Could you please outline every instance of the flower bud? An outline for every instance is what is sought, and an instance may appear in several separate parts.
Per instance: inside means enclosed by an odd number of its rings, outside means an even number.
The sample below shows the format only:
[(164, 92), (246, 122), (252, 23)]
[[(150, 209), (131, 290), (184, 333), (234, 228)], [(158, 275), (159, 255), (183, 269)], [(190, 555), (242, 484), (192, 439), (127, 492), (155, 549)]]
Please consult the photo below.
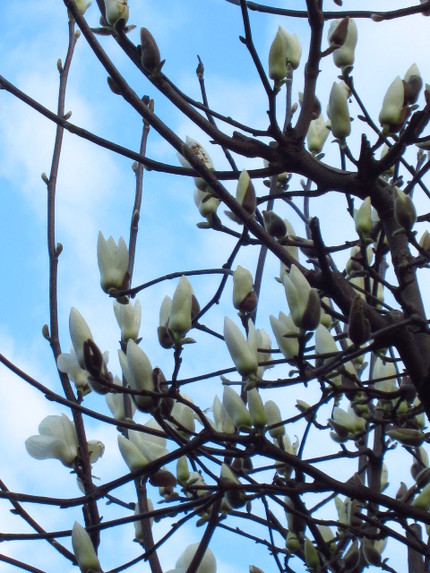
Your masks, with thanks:
[[(167, 572), (170, 573), (182, 573), (187, 571), (201, 543), (196, 543), (188, 546), (176, 562), (176, 566), (174, 570)], [(207, 547), (199, 566), (196, 571), (196, 573), (216, 573), (216, 560), (211, 550)]]
[(57, 366), (59, 371), (67, 374), (70, 379), (75, 383), (76, 388), (81, 395), (84, 396), (90, 392), (91, 390), (88, 380), (88, 372), (79, 365), (74, 349), (72, 347), (70, 354), (64, 353), (60, 354), (57, 359)]
[[(105, 395), (106, 402), (111, 412), (113, 417), (118, 420), (125, 420), (126, 416), (124, 404), (124, 394), (120, 392), (116, 393), (110, 392)], [(130, 417), (132, 418), (136, 409), (134, 401), (130, 401)], [(120, 380), (115, 376), (115, 383), (120, 384)], [(127, 401), (130, 398), (126, 397)]]
[[(150, 526), (152, 526), (154, 520), (153, 516), (149, 518), (141, 518), (134, 521), (135, 534), (135, 538), (139, 543), (144, 544), (145, 538), (143, 534), (143, 530), (142, 523), (143, 522), (149, 519)], [(148, 512), (154, 512), (154, 507), (151, 499), (147, 498), (146, 500)], [(141, 513), (139, 508), (139, 504), (136, 504), (135, 511), (135, 516)], [(149, 546), (148, 548), (145, 547), (146, 550), (149, 550)]]
[(346, 90), (340, 83), (334, 82), (330, 93), (327, 113), (330, 119), (331, 125), (331, 130), (334, 136), (339, 139), (342, 140), (349, 136), (351, 131), (351, 124), (348, 106), (348, 102)]
[(298, 537), (296, 533), (290, 530), (289, 530), (287, 534), (286, 541), (286, 547), (288, 551), (292, 553), (296, 553), (300, 548), (300, 542)]
[(425, 437), (422, 431), (411, 428), (393, 428), (386, 431), (387, 435), (393, 440), (399, 441), (402, 445), (416, 447), (420, 447)]
[(316, 118), (311, 121), (309, 127), (307, 134), (307, 145), (310, 152), (315, 155), (321, 152), (323, 148), (325, 142), (330, 132), (330, 131), (322, 114), (321, 114)]
[(367, 341), (371, 334), (370, 324), (364, 313), (364, 302), (360, 295), (356, 295), (351, 305), (348, 323), (348, 336), (353, 343), (360, 345)]
[[(329, 29), (329, 41), (334, 44), (339, 43), (339, 47), (333, 51), (333, 58), (335, 65), (343, 70), (350, 67), (354, 64), (355, 53), (355, 49), (357, 42), (357, 27), (355, 21), (349, 18), (345, 18), (342, 20), (337, 20), (333, 21)], [(343, 38), (338, 37), (340, 31)], [(343, 29), (345, 26), (346, 22), (346, 27), (345, 32)], [(337, 41), (343, 39), (343, 42)]]
[(216, 212), (221, 201), (209, 191), (207, 186), (204, 191), (196, 187), (194, 193), (194, 202), (198, 209), (200, 214), (205, 218), (210, 219)]
[(101, 571), (100, 564), (97, 555), (90, 537), (86, 530), (77, 522), (75, 522), (72, 531), (72, 544), (75, 557), (78, 565), (82, 573), (96, 573)]
[(176, 474), (177, 480), (181, 485), (185, 485), (188, 481), (190, 477), (190, 475), (187, 458), (186, 456), (181, 456), (177, 461), (176, 470)]
[(236, 192), (236, 199), (238, 202), (248, 214), (253, 215), (255, 211), (256, 207), (256, 198), (254, 186), (247, 171), (243, 170), (239, 178), (237, 187)]
[(266, 425), (267, 421), (267, 417), (263, 403), (259, 392), (257, 388), (253, 388), (247, 391), (247, 395), (248, 409), (250, 414), (252, 425), (256, 428), (262, 428)]
[(120, 452), (130, 471), (134, 471), (143, 468), (149, 461), (139, 449), (137, 445), (130, 440), (121, 435), (118, 435), (118, 445)]
[(126, 342), (130, 339), (137, 341), (139, 335), (139, 331), (141, 320), (141, 306), (139, 301), (136, 301), (134, 305), (130, 302), (127, 304), (122, 304), (115, 300), (114, 301), (114, 311), (116, 319), (121, 330), (121, 334), (122, 340)]
[(403, 81), (398, 75), (388, 88), (384, 98), (381, 111), (379, 115), (379, 120), (385, 133), (397, 132), (403, 124), (406, 118), (404, 106), (405, 91)]
[[(211, 159), (209, 155), (200, 143), (188, 136), (186, 138), (186, 144), (197, 157), (209, 170), (213, 171), (214, 167)], [(207, 186), (205, 181), (197, 176), (194, 180), (196, 187), (203, 191), (207, 190)], [(178, 153), (178, 159), (183, 167), (193, 168), (185, 157)]]
[[(144, 351), (131, 339), (127, 343), (126, 359), (127, 365), (127, 369), (123, 372), (131, 388), (136, 391), (148, 391), (153, 392), (156, 390), (153, 378), (153, 370), (149, 360)], [(138, 395), (132, 395), (138, 409), (144, 412), (152, 412), (158, 401), (152, 396)]]
[(277, 238), (284, 237), (287, 232), (287, 228), (285, 223), (281, 217), (272, 211), (267, 211), (263, 210), (262, 212), (264, 223), (265, 228), (270, 235)]
[(296, 326), (305, 330), (314, 330), (318, 325), (320, 321), (320, 314), (321, 308), (319, 296), (316, 290), (310, 287), (309, 283), (305, 277), (296, 265), (292, 265), (289, 273), (284, 276), (284, 285), (288, 303), (290, 308), (291, 316)]
[(320, 561), (319, 555), (317, 550), (309, 538), (305, 537), (304, 546), (304, 552), (305, 562), (310, 571), (315, 571), (319, 569)]
[(405, 89), (404, 105), (412, 105), (416, 103), (423, 85), (423, 83), (418, 67), (414, 62), (409, 68), (406, 73), (404, 77), (404, 91)]
[(193, 291), (189, 280), (183, 275), (180, 279), (174, 294), (173, 296), (168, 323), (168, 328), (179, 338), (183, 338), (187, 332), (191, 329), (192, 321), (192, 303)]
[(227, 464), (223, 463), (221, 466), (221, 482), (227, 490), (225, 494), (226, 501), (231, 508), (236, 509), (242, 507), (246, 502), (245, 494), (241, 491), (236, 489), (228, 489), (228, 485), (240, 485), (240, 482), (234, 473), (231, 469)]
[(330, 426), (334, 429), (339, 437), (343, 440), (353, 436), (364, 431), (366, 424), (366, 420), (356, 414), (350, 405), (347, 412), (337, 406), (333, 408), (332, 418), (328, 421)]
[[(179, 434), (187, 438), (195, 431), (195, 426), (194, 413), (192, 409), (184, 403), (175, 400), (171, 413), (171, 417), (174, 421), (173, 424)], [(191, 401), (188, 397), (186, 398)]]
[(129, 8), (127, 4), (127, 0), (105, 0), (106, 18), (109, 24), (113, 26), (118, 20), (122, 19), (127, 23), (129, 16)]
[(249, 430), (252, 425), (251, 417), (241, 397), (229, 386), (225, 386), (223, 393), (223, 405), (227, 413), (232, 420), (235, 426), (240, 430)]
[(299, 66), (302, 50), (299, 38), (296, 34), (291, 34), (285, 30), (281, 25), (279, 28), (281, 32), (285, 39), (285, 50), (286, 63), (291, 65), (292, 68), (295, 69)]
[(422, 490), (414, 499), (412, 502), (412, 506), (417, 507), (424, 510), (424, 511), (428, 511), (430, 508), (430, 483), (427, 483)]
[(212, 408), (216, 431), (223, 432), (233, 434), (235, 430), (235, 426), (233, 421), (228, 414), (224, 406), (218, 397), (219, 396), (215, 396)]
[(93, 340), (91, 332), (86, 322), (80, 313), (76, 308), (72, 307), (69, 316), (69, 327), (70, 335), (75, 353), (80, 367), (84, 369), (85, 368), (84, 353), (84, 343), (88, 340)]
[(269, 427), (269, 432), (270, 436), (275, 439), (279, 439), (283, 437), (285, 433), (285, 427), (282, 425), (278, 425), (275, 427), (270, 427), (277, 424), (281, 424), (282, 420), (281, 414), (278, 406), (273, 400), (268, 400), (264, 405), (264, 407), (267, 419), (267, 424)]
[(278, 319), (272, 315), (270, 317), (270, 321), (272, 329), (278, 344), (279, 348), (286, 359), (289, 360), (298, 356), (299, 350), (299, 343), (298, 339), (301, 331), (294, 323), (290, 315), (286, 315), (280, 311)]
[(85, 0), (75, 0), (75, 3), (80, 13), (83, 15), (90, 6), (92, 4), (92, 0), (89, 0), (88, 2)]
[(414, 204), (410, 196), (405, 194), (402, 190), (395, 186), (395, 214), (396, 218), (399, 223), (406, 231), (410, 231), (416, 222), (417, 216)]
[(419, 244), (428, 256), (430, 256), (430, 233), (426, 230), (421, 237), (419, 241)]
[(127, 247), (124, 240), (121, 236), (117, 245), (112, 236), (105, 240), (103, 234), (99, 231), (97, 246), (97, 252), (98, 264), (100, 272), (100, 281), (102, 289), (107, 293), (111, 288), (120, 289), (124, 287), (129, 261), (129, 256)]
[(257, 344), (255, 328), (251, 320), (248, 323), (248, 339), (245, 339), (241, 331), (230, 318), (226, 317), (224, 323), (224, 338), (231, 356), (239, 373), (243, 376), (248, 376), (256, 373), (258, 369), (257, 350)]
[(269, 77), (275, 81), (275, 86), (285, 78), (287, 72), (286, 61), (286, 39), (281, 30), (281, 26), (280, 25), (269, 50)]
[(233, 304), (235, 308), (243, 312), (251, 312), (255, 309), (257, 302), (256, 294), (253, 289), (253, 281), (251, 273), (246, 269), (239, 265), (233, 273)]
[(370, 232), (372, 227), (371, 210), (371, 202), (370, 197), (367, 197), (362, 203), (360, 207), (354, 211), (354, 219), (356, 230), (361, 239), (367, 237)]
[(157, 44), (155, 40), (152, 35), (147, 28), (141, 28), (140, 32), (141, 40), (141, 48), (140, 57), (143, 68), (151, 72), (159, 70), (161, 62), (160, 52)]

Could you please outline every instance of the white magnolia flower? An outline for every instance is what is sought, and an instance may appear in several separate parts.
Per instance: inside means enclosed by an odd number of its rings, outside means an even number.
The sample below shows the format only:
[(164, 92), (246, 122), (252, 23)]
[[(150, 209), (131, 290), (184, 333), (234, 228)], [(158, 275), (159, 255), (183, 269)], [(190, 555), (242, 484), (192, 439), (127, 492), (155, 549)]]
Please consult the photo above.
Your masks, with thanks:
[(80, 366), (74, 349), (72, 347), (70, 354), (66, 353), (60, 354), (57, 359), (57, 366), (59, 371), (67, 374), (70, 379), (74, 382), (77, 389), (79, 391), (84, 395), (91, 391), (88, 381), (88, 372)]
[[(186, 573), (190, 565), (199, 546), (199, 542), (188, 546), (179, 558), (176, 563), (175, 569), (169, 571), (168, 573)], [(216, 573), (216, 560), (211, 550), (208, 547), (205, 552), (198, 568), (197, 567), (196, 573)]]
[(74, 424), (65, 414), (48, 416), (39, 424), (39, 435), (35, 435), (30, 437), (24, 442), (28, 453), (34, 458), (40, 460), (53, 458), (60, 460), (66, 467), (72, 467), (75, 460), (78, 454), (78, 442)]

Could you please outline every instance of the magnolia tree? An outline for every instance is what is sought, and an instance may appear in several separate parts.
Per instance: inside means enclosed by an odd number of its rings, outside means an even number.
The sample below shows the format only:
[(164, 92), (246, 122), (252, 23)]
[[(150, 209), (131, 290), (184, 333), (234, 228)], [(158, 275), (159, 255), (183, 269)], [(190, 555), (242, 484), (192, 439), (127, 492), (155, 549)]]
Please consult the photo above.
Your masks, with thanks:
[[(18, 556), (0, 555), (0, 560), (22, 570), (40, 572), (31, 559), (36, 539), (64, 559), (63, 570), (76, 564), (83, 573), (106, 571), (166, 571), (166, 555), (173, 556), (174, 573), (212, 573), (225, 570), (223, 548), (233, 545), (236, 555), (227, 557), (237, 571), (359, 572), (371, 566), (373, 570), (421, 572), (429, 571), (430, 477), (426, 425), (430, 410), (430, 338), (423, 297), (430, 252), (427, 175), (430, 140), (425, 131), (430, 115), (430, 93), (414, 60), (377, 94), (378, 112), (364, 102), (354, 83), (354, 58), (361, 25), (371, 25), (375, 43), (383, 23), (398, 20), (405, 29), (411, 19), (430, 15), (430, 1), (387, 12), (365, 12), (342, 6), (342, 0), (306, 0), (298, 11), (239, 0), (228, 0), (242, 27), (239, 33), (267, 103), (252, 126), (212, 106), (202, 58), (198, 60), (196, 83), (201, 93), (191, 98), (177, 84), (166, 55), (149, 29), (136, 20), (126, 0), (96, 0), (64, 0), (64, 24), (69, 40), (66, 58), (58, 60), (59, 90), (57, 111), (53, 112), (1, 76), (0, 86), (57, 126), (50, 172), (42, 175), (48, 196), (49, 319), (42, 330), (59, 372), (56, 385), (45, 384), (1, 354), (2, 363), (38, 393), (62, 407), (46, 417), (24, 443), (29, 456), (45, 464), (53, 457), (58, 478), (78, 483), (60, 499), (45, 491), (18, 492), (13, 484), (1, 482), (2, 508), (9, 507), (29, 528), (1, 533), (0, 539), (26, 547)], [(128, 206), (131, 216), (123, 224), (124, 239), (104, 229), (91, 249), (97, 252), (102, 297), (112, 300), (111, 328), (119, 328), (118, 365), (97, 343), (97, 324), (89, 324), (78, 307), (69, 310), (70, 353), (58, 334), (62, 291), (56, 287), (63, 246), (56, 240), (56, 194), (61, 193), (62, 141), (67, 131), (134, 163), (135, 193)], [(220, 247), (216, 269), (197, 241), (191, 254), (194, 264), (184, 268), (180, 259), (172, 273), (154, 277), (149, 270), (135, 274), (144, 173), (188, 181), (190, 203), (194, 186), (195, 220), (203, 244), (209, 234)], [(91, 49), (108, 81), (106, 88), (131, 109), (130, 124), (143, 119), (140, 148), (130, 149), (71, 122), (66, 103), (66, 86), (78, 37)], [(157, 113), (157, 98), (167, 98), (177, 115), (185, 116), (201, 138), (180, 138), (172, 127), (172, 113)], [(268, 45), (257, 45), (253, 29), (266, 14), (277, 19), (279, 27)], [(150, 158), (152, 133), (176, 152), (177, 161), (163, 163)], [(163, 294), (157, 300), (158, 327), (147, 323), (139, 298), (148, 292)], [(87, 439), (88, 427), (96, 420), (118, 436), (116, 440)], [(47, 529), (39, 506), (48, 514), (61, 513), (61, 529)], [(115, 462), (113, 479), (97, 469), (107, 451)], [(111, 535), (128, 538), (111, 555), (102, 540)], [(342, 220), (327, 230), (327, 213), (344, 205)], [(152, 214), (159, 219), (159, 250), (170, 230), (161, 213)], [(308, 27), (302, 39), (287, 30), (299, 20)], [(86, 288), (81, 289), (77, 306), (85, 306)], [(150, 349), (161, 345), (156, 364)], [(141, 245), (147, 259), (158, 256)], [(330, 83), (318, 71), (331, 70)], [(149, 88), (160, 96), (142, 96)], [(300, 94), (292, 80), (304, 85)], [(407, 51), (407, 37), (398, 40)]]

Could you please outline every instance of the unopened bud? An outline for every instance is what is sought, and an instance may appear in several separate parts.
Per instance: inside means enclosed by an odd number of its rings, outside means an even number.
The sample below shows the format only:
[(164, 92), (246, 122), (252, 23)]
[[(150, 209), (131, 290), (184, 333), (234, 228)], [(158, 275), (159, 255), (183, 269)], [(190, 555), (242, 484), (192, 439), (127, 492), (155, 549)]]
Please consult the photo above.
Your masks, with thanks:
[(140, 56), (142, 65), (145, 69), (151, 72), (160, 68), (161, 59), (159, 49), (157, 44), (155, 40), (152, 35), (147, 28), (141, 28), (140, 34), (141, 38), (141, 52)]
[(395, 189), (396, 196), (395, 199), (395, 212), (396, 218), (400, 225), (408, 231), (410, 231), (414, 225), (417, 217), (415, 207), (410, 196), (405, 194), (402, 190), (397, 187)]

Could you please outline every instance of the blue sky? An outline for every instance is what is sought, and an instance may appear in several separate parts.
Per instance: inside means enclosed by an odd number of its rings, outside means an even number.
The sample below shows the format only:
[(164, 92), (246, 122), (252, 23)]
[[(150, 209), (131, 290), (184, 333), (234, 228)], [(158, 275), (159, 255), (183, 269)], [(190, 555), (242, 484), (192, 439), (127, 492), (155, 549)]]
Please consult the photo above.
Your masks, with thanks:
[[(7, 93), (0, 91), (0, 230), (2, 257), (0, 351), (50, 388), (58, 390), (55, 366), (47, 343), (41, 335), (42, 325), (48, 321), (46, 227), (46, 190), (40, 174), (49, 171), (55, 127)], [(127, 236), (134, 191), (134, 177), (130, 162), (66, 133), (58, 183), (58, 218), (57, 239), (65, 247), (60, 259), (59, 282), (60, 333), (64, 352), (69, 351), (68, 318), (71, 306), (76, 306), (86, 319), (100, 348), (110, 350), (110, 366), (118, 374), (116, 351), (119, 334), (112, 311), (112, 302), (100, 291), (96, 255), (96, 242), (99, 229), (107, 236)], [(195, 72), (198, 53), (204, 62), (209, 101), (213, 107), (244, 122), (265, 128), (267, 102), (245, 47), (237, 39), (243, 32), (239, 9), (221, 0), (130, 1), (130, 21), (138, 27), (129, 37), (137, 44), (140, 25), (148, 28), (156, 39), (165, 62), (164, 72), (185, 92), (198, 100), (199, 90)], [(192, 200), (193, 184), (185, 178), (147, 172), (135, 270), (135, 285), (162, 274), (191, 268), (220, 267), (234, 243), (231, 239), (195, 228), (200, 219)], [(48, 107), (55, 110), (58, 78), (56, 62), (66, 54), (67, 14), (61, 1), (40, 3), (22, 0), (0, 8), (0, 73)], [(28, 457), (23, 443), (47, 414), (65, 411), (46, 400), (4, 369), (0, 367), (2, 458), (8, 460), (1, 477), (11, 489), (56, 495), (79, 495), (74, 478), (56, 461), (37, 462)], [(359, 22), (359, 42), (356, 54), (356, 86), (376, 118), (386, 89), (397, 74), (403, 75), (415, 60), (425, 80), (430, 78), (430, 67), (424, 42), (428, 21), (419, 16), (410, 20), (414, 35), (406, 37), (404, 23)], [(141, 126), (139, 117), (106, 88), (106, 75), (81, 37), (78, 43), (70, 77), (67, 106), (73, 113), (71, 121), (130, 148), (138, 149)], [(137, 93), (155, 98), (155, 110), (181, 138), (190, 135), (205, 146), (218, 169), (227, 166), (221, 152), (133, 69), (110, 37), (100, 40)], [(165, 283), (142, 293), (142, 346), (154, 365), (159, 364), (169, 377), (173, 364), (171, 354), (160, 348), (155, 338), (159, 306), (165, 294), (172, 295), (176, 282)], [(279, 24), (303, 38), (304, 57), (294, 79), (295, 99), (302, 84), (307, 34), (306, 23), (251, 13), (256, 45), (265, 64), (271, 41)], [(198, 344), (185, 349), (182, 376), (190, 376), (204, 368), (231, 367), (231, 362), (222, 344), (216, 345), (197, 334)], [(104, 482), (127, 470), (115, 447), (115, 430), (90, 421), (88, 436), (106, 442), (106, 454), (93, 471)], [(329, 243), (338, 241), (339, 222), (344, 220), (344, 205), (338, 196), (319, 199), (312, 208), (320, 218)], [(236, 540), (216, 534), (213, 547), (220, 573), (247, 572), (249, 563), (237, 558)], [(258, 326), (269, 330), (268, 314), (289, 310), (282, 292), (272, 279), (278, 272), (278, 263), (269, 257), (266, 288), (279, 290), (262, 301)], [(200, 530), (189, 526), (178, 533), (173, 546), (161, 552), (164, 569), (173, 568), (181, 547), (199, 539)], [(32, 507), (47, 529), (69, 528), (79, 512), (54, 513)], [(221, 385), (217, 379), (189, 388), (189, 393), (202, 408), (209, 408)], [(177, 164), (176, 153), (151, 130), (147, 154), (154, 159)], [(338, 73), (329, 59), (323, 62), (318, 93), (325, 111), (329, 90)], [(115, 555), (129, 547), (130, 530), (115, 538), (115, 550), (111, 553), (112, 536), (106, 535), (106, 569), (117, 564)], [(236, 317), (229, 298), (230, 286), (217, 312), (207, 319), (209, 324), (220, 331), (224, 314)], [(191, 281), (201, 303), (209, 299), (215, 288), (211, 279), (197, 278)], [(8, 512), (8, 504), (0, 502), (0, 530), (20, 530), (21, 523)], [(34, 552), (34, 565), (48, 571), (58, 570), (60, 561), (40, 550)], [(265, 553), (250, 543), (244, 546), (251, 563), (270, 571)], [(247, 248), (237, 261), (254, 271), (256, 252)], [(26, 546), (15, 543), (0, 550), (19, 558), (27, 556)], [(100, 396), (89, 396), (87, 405), (108, 412)], [(260, 161), (238, 159), (239, 168), (261, 167)], [(86, 13), (90, 24), (98, 25), (96, 4)], [(408, 2), (376, 2), (381, 9), (400, 7)], [(353, 123), (354, 145), (358, 145), (361, 126), (357, 120)], [(327, 143), (327, 157), (335, 159), (334, 145)], [(285, 406), (285, 413), (294, 410), (295, 396)], [(360, 9), (376, 4), (362, 0)], [(103, 507), (101, 513), (107, 517), (111, 509)], [(0, 563), (0, 573), (11, 571)], [(272, 4), (282, 7), (287, 4), (280, 0)], [(345, 221), (346, 234), (353, 228)], [(287, 211), (281, 214), (296, 221)], [(305, 3), (294, 2), (295, 9)], [(125, 493), (133, 500), (133, 491)], [(346, 0), (345, 8), (354, 7)]]

